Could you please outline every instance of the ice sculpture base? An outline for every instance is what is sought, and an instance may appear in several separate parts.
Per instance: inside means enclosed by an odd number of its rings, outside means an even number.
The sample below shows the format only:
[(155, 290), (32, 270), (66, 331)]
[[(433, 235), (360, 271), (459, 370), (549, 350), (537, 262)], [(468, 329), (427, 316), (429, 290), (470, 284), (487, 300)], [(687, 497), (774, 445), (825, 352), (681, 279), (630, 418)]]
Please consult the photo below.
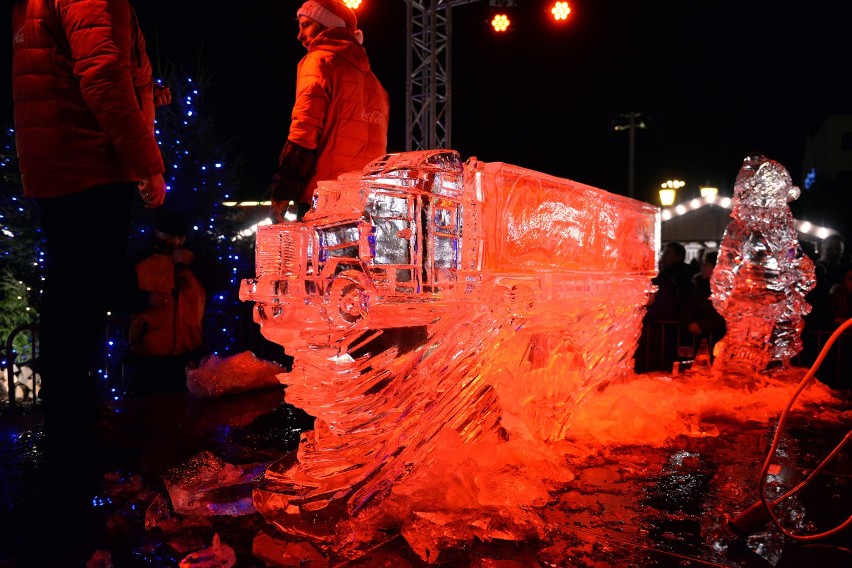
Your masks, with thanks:
[(535, 541), (545, 539), (547, 531), (540, 510), (553, 500), (551, 495), (574, 478), (563, 457), (555, 451), (547, 455), (539, 452), (526, 441), (511, 442), (485, 438), (475, 443), (464, 444), (455, 430), (447, 428), (438, 433), (434, 442), (443, 451), (407, 475), (405, 482), (392, 485), (383, 499), (370, 501), (359, 511), (347, 511), (346, 498), (356, 493), (363, 483), (341, 488), (336, 493), (316, 494), (317, 487), (299, 486), (293, 477), (298, 471), (294, 452), (271, 466), (255, 489), (254, 504), (281, 531), (289, 535), (331, 545), (338, 554), (354, 558), (400, 534), (424, 560), (434, 561), (442, 551), (457, 549), (473, 540)]
[(254, 507), (270, 520), (277, 529), (292, 536), (303, 537), (320, 542), (331, 542), (335, 525), (341, 518), (346, 518), (345, 507), (338, 505), (336, 513), (322, 507), (327, 501), (315, 501), (313, 495), (305, 495), (317, 487), (304, 487), (288, 477), (297, 460), (296, 453), (294, 452), (273, 463), (256, 485), (253, 494)]
[[(272, 464), (254, 491), (254, 506), (268, 521), (287, 534), (330, 543), (337, 549), (362, 550), (388, 534), (403, 530), (412, 537), (452, 530), (441, 537), (458, 545), (457, 539), (540, 539), (543, 528), (534, 509), (546, 506), (550, 492), (572, 477), (558, 446), (569, 428), (569, 418), (579, 402), (602, 385), (630, 376), (632, 350), (641, 315), (635, 306), (646, 298), (646, 278), (624, 278), (619, 288), (591, 277), (575, 277), (564, 285), (593, 292), (575, 301), (547, 304), (519, 318), (504, 306), (463, 305), (453, 318), (440, 318), (429, 326), (392, 331), (383, 342), (384, 331), (373, 339), (343, 337), (337, 346), (315, 345), (296, 354), (293, 373), (281, 375), (287, 401), (318, 417), (313, 431), (303, 433), (298, 451)], [(626, 340), (615, 345), (603, 330), (630, 330)], [(442, 498), (435, 494), (438, 487), (453, 487), (455, 492)], [(334, 398), (316, 398), (318, 389), (334, 394)], [(411, 528), (411, 510), (418, 518), (416, 531)], [(350, 357), (346, 346), (356, 347)]]

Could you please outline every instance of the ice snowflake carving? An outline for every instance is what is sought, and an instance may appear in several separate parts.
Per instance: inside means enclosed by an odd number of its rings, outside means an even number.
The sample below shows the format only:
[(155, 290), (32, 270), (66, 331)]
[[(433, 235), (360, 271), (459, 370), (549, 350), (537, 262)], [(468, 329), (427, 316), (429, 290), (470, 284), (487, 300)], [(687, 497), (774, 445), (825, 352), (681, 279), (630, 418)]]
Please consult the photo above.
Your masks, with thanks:
[(502, 163), (463, 162), (454, 150), (432, 150), (387, 155), (358, 172), (320, 183), (313, 207), (302, 222), (266, 226), (257, 231), (256, 278), (242, 282), (241, 299), (255, 302), (255, 315), (264, 335), (295, 357), (294, 372), (279, 376), (287, 385), (285, 399), (316, 417), (314, 430), (303, 434), (299, 450), (271, 465), (254, 492), (254, 504), (266, 519), (285, 532), (332, 543), (339, 551), (353, 553), (400, 532), (424, 558), (456, 540), (543, 537), (544, 527), (534, 508), (545, 505), (554, 486), (571, 479), (557, 448), (569, 430), (572, 411), (597, 388), (630, 373), (659, 240), (659, 209), (585, 185)]

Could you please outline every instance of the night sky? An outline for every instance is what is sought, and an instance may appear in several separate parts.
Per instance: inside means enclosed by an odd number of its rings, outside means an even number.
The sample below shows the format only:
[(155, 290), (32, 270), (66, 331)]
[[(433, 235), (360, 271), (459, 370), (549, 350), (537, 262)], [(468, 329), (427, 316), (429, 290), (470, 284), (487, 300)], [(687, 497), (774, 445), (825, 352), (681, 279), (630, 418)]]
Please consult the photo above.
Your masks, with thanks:
[[(628, 174), (628, 134), (611, 128), (623, 113), (641, 112), (648, 128), (636, 130), (636, 197), (653, 201), (660, 182), (673, 178), (684, 179), (692, 190), (703, 184), (717, 185), (728, 195), (743, 157), (755, 150), (783, 163), (800, 184), (805, 141), (829, 114), (852, 113), (852, 21), (845, 1), (819, 0), (794, 6), (774, 1), (658, 1), (574, 0), (570, 24), (556, 28), (547, 18), (550, 0), (516, 0), (514, 31), (499, 36), (488, 30), (489, 6), (485, 0), (453, 9), (453, 61), (452, 146), (466, 158), (473, 155), (485, 161), (504, 161), (626, 194)], [(221, 131), (248, 160), (251, 183), (244, 198), (261, 198), (286, 135), (294, 94), (295, 68), (304, 51), (296, 39), (295, 0), (135, 0), (155, 67), (175, 63), (195, 74), (201, 61), (212, 81), (208, 98)], [(389, 151), (403, 151), (405, 132), (405, 3), (401, 0), (365, 0), (358, 17), (375, 72), (390, 93), (392, 108)], [(11, 122), (9, 87), (3, 98), (5, 122)], [(8, 75), (10, 41), (5, 42), (2, 71)]]

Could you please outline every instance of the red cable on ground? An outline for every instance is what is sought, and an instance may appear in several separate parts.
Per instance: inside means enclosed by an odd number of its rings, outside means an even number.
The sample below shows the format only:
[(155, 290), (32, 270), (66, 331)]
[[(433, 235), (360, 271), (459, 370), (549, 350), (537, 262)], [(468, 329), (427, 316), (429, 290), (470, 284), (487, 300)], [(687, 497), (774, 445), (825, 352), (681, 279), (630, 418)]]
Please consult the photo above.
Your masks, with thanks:
[(741, 537), (748, 536), (770, 521), (785, 536), (798, 541), (811, 541), (826, 538), (840, 532), (852, 524), (852, 514), (841, 524), (834, 528), (824, 532), (807, 535), (797, 535), (783, 528), (772, 508), (804, 488), (852, 438), (852, 431), (848, 432), (841, 441), (811, 473), (807, 478), (770, 504), (765, 494), (767, 474), (778, 446), (789, 413), (796, 400), (822, 363), (831, 347), (839, 336), (852, 325), (852, 317), (838, 327), (829, 338), (817, 358), (808, 371), (780, 416), (772, 444), (760, 473), (759, 490), (760, 500), (734, 518), (728, 521), (728, 525), (734, 533)]

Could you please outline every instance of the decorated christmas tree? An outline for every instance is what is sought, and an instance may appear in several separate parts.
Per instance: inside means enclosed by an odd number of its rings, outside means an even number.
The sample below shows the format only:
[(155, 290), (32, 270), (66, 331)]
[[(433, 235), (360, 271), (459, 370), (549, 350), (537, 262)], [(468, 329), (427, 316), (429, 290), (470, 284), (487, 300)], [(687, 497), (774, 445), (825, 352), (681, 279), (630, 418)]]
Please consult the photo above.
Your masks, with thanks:
[[(244, 182), (241, 172), (243, 161), (236, 153), (230, 142), (221, 138), (216, 129), (214, 113), (205, 102), (204, 95), (210, 84), (203, 69), (196, 80), (172, 68), (167, 70), (162, 81), (172, 91), (172, 103), (157, 109), (156, 132), (166, 166), (167, 195), (164, 209), (180, 211), (190, 221), (191, 227), (187, 242), (216, 263), (227, 275), (221, 279), (210, 295), (212, 310), (235, 306), (240, 279), (245, 277), (253, 267), (252, 240), (235, 238), (241, 228), (238, 217), (232, 208), (223, 207), (223, 202), (231, 200)], [(141, 200), (136, 200), (135, 223), (130, 250), (144, 247), (150, 240), (150, 232), (160, 211), (144, 209)]]

